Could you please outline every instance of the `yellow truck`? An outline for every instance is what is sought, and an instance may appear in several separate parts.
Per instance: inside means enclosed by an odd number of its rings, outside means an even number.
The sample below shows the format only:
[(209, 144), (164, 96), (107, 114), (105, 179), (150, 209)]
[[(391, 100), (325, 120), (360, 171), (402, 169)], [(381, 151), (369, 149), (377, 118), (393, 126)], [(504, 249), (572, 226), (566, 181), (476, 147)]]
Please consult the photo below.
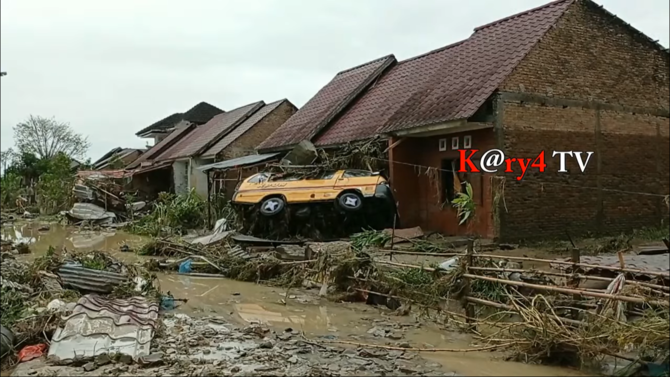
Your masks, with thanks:
[(324, 172), (313, 176), (303, 176), (296, 174), (286, 174), (259, 173), (242, 181), (236, 190), (232, 200), (233, 204), (240, 206), (258, 206), (258, 211), (264, 216), (272, 217), (280, 214), (288, 207), (293, 209), (296, 216), (303, 217), (309, 216), (314, 204), (333, 203), (336, 210), (344, 213), (369, 212), (383, 213), (386, 218), (386, 223), (392, 225), (393, 217), (396, 213), (396, 205), (392, 191), (387, 180), (381, 174), (363, 170), (348, 169)]

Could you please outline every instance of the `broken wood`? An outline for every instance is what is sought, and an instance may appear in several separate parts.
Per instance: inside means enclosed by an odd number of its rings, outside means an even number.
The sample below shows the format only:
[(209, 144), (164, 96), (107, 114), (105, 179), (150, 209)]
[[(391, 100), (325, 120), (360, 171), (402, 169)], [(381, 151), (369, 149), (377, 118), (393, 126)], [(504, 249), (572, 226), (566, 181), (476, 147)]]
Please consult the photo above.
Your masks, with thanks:
[(614, 295), (603, 293), (565, 288), (553, 286), (546, 286), (515, 281), (495, 278), (484, 276), (469, 274), (463, 274), (463, 277), (482, 280), (504, 284), (535, 289), (572, 295), (578, 295), (629, 302), (640, 304), (648, 304), (666, 307), (670, 307), (670, 301), (646, 300), (642, 298), (619, 295)]
[(582, 263), (575, 263), (571, 261), (552, 260), (546, 259), (526, 257), (493, 255), (489, 254), (476, 254), (475, 257), (482, 258), (499, 259), (514, 260), (529, 261), (542, 262), (550, 264), (573, 265), (587, 268), (608, 270), (620, 272), (624, 272), (648, 275), (653, 276), (658, 276), (668, 278), (670, 277), (670, 273), (666, 272), (631, 269), (630, 268), (622, 269), (618, 267), (602, 265), (594, 265)]

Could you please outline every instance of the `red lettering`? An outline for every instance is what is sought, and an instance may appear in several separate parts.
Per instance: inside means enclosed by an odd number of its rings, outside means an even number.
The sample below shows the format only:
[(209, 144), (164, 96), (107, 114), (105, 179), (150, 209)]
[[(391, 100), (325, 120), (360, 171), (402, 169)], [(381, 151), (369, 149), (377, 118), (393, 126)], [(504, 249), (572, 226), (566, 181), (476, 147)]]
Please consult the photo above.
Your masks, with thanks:
[(545, 158), (545, 153), (546, 152), (542, 151), (540, 153), (535, 159), (531, 165), (531, 167), (536, 168), (538, 168), (539, 172), (543, 173), (545, 170), (546, 166), (544, 156)]
[(510, 173), (514, 172), (512, 170), (511, 164), (512, 166), (512, 162), (513, 162), (517, 159), (511, 158), (513, 159), (508, 158), (506, 159), (505, 160), (506, 166), (505, 173)]
[[(474, 164), (471, 160), (472, 156), (479, 150), (469, 150), (471, 153), (467, 157), (465, 156), (466, 152), (466, 150), (459, 150), (460, 154), (460, 164), (459, 171), (457, 172), (464, 173), (470, 172), (477, 173), (481, 171), (474, 165)], [(470, 169), (469, 171), (467, 170), (465, 164), (467, 163)]]
[(517, 176), (516, 179), (517, 180), (519, 181), (524, 177), (530, 163), (531, 159), (530, 158), (526, 159), (521, 158), (517, 159), (517, 160), (521, 169), (521, 175)]

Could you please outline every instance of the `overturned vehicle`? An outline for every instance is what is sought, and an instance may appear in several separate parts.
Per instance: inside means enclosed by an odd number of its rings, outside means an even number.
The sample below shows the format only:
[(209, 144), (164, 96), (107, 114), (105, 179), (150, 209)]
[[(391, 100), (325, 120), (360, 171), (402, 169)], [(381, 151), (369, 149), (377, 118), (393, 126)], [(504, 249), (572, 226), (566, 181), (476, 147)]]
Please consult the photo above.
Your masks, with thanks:
[(307, 174), (296, 172), (286, 172), (276, 173), (264, 172), (256, 174), (242, 181), (236, 189), (232, 201), (242, 219), (245, 231), (254, 235), (269, 237), (305, 236), (315, 239), (324, 239), (342, 237), (366, 228), (381, 229), (397, 225), (397, 213), (395, 200), (387, 179), (379, 173), (354, 169), (346, 169)]

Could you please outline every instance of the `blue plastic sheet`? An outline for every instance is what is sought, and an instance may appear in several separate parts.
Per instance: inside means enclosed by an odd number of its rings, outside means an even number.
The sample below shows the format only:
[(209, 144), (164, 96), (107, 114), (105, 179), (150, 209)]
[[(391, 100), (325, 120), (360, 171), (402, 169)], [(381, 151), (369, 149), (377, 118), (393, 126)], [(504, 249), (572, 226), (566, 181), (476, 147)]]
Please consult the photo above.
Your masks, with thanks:
[(183, 262), (179, 265), (179, 273), (190, 273), (192, 270), (192, 259), (191, 261), (190, 259)]

